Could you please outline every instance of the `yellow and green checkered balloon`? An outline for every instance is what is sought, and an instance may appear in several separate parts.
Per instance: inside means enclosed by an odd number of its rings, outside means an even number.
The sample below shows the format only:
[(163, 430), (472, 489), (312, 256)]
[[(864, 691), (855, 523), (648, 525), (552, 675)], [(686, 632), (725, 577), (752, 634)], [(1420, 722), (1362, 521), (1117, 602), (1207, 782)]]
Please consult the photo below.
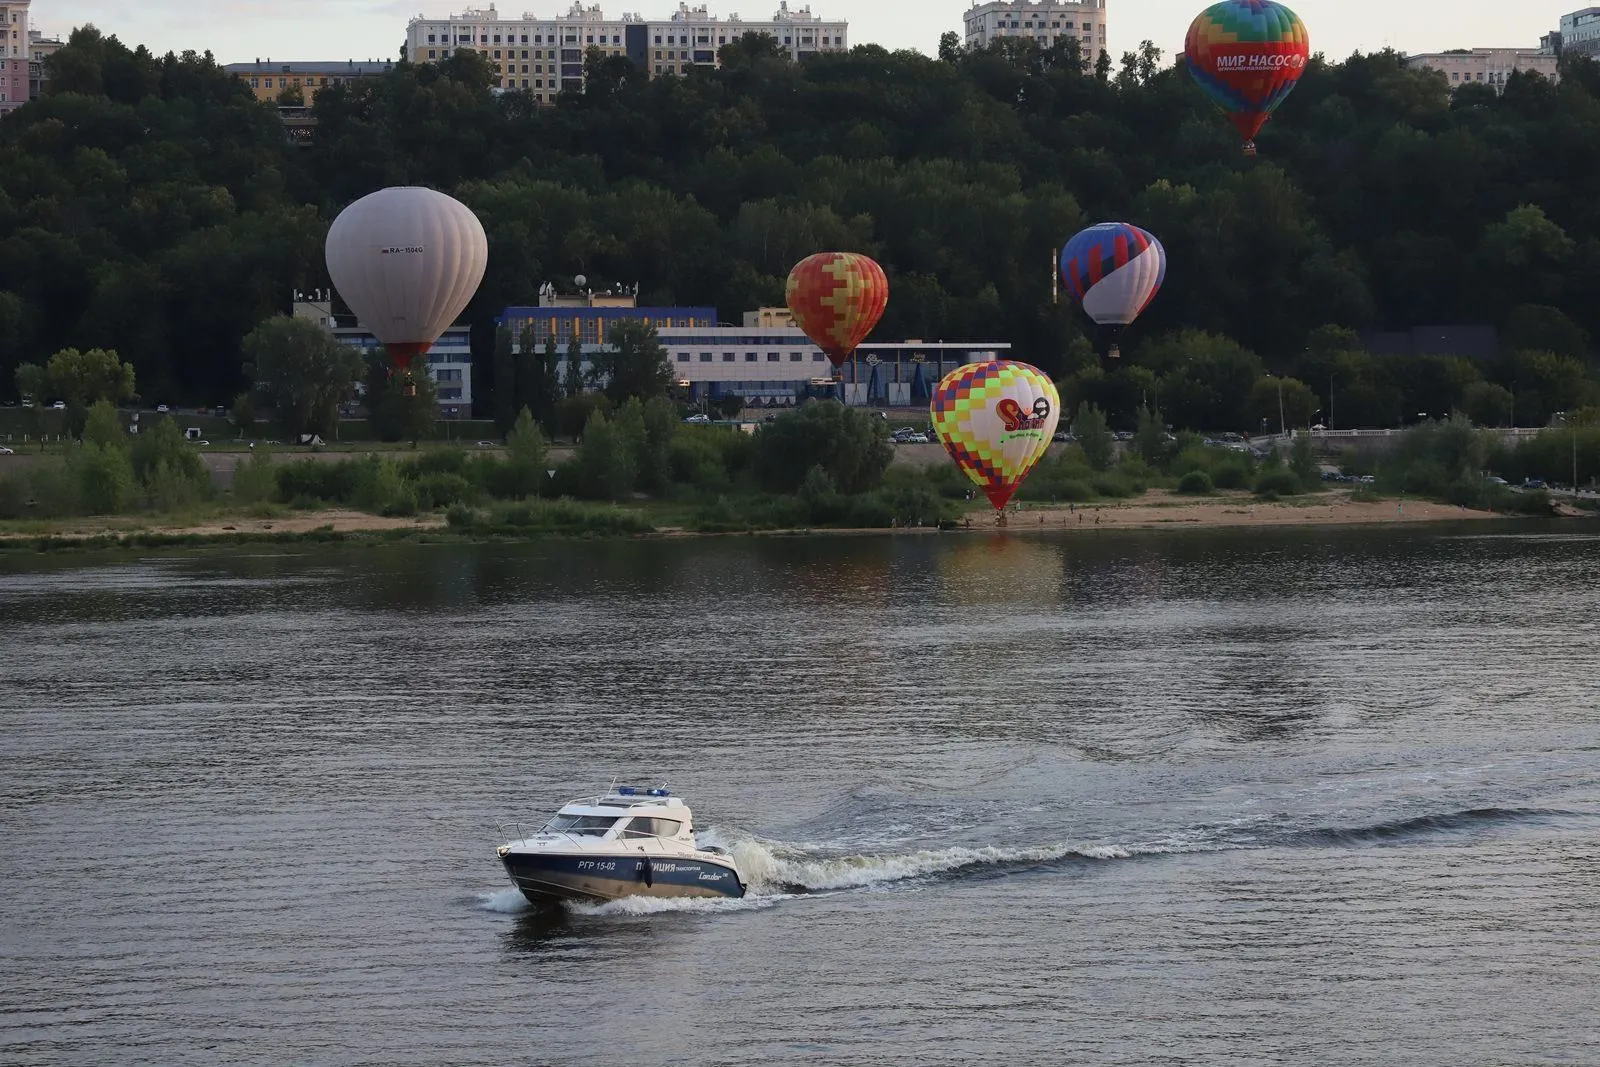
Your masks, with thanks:
[(966, 365), (942, 379), (932, 397), (931, 414), (935, 429), (953, 459), (988, 497), (998, 511), (1003, 508), (1049, 447), (1058, 423), (1060, 403), (1058, 391), (1048, 375), (1030, 365), (1008, 359)]

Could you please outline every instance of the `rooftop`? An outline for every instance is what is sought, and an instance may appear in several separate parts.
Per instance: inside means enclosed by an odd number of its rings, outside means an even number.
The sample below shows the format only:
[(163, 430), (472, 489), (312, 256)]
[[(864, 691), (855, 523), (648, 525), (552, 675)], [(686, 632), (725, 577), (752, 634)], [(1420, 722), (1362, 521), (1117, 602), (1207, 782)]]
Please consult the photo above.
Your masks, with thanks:
[(229, 73), (242, 74), (282, 73), (328, 75), (372, 75), (384, 73), (394, 68), (396, 60), (343, 61), (275, 61), (269, 58), (252, 62), (226, 64), (223, 69)]

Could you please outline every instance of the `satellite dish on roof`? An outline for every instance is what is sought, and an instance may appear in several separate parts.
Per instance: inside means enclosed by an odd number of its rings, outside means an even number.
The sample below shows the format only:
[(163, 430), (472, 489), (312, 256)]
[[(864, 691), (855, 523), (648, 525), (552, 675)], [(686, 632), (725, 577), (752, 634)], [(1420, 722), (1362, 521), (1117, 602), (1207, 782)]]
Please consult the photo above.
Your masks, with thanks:
[(580, 274), (574, 277), (575, 285), (581, 288), (587, 284), (587, 276)]

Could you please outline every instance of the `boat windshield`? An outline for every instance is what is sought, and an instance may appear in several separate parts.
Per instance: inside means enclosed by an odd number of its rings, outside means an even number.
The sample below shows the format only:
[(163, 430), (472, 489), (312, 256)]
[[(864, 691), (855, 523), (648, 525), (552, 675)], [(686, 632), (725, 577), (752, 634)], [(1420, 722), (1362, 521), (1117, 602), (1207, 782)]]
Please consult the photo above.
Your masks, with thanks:
[(676, 837), (682, 828), (682, 822), (663, 818), (641, 817), (634, 817), (623, 832), (624, 837)]
[(602, 836), (618, 822), (617, 817), (605, 816), (557, 814), (544, 829), (549, 832), (563, 832), (568, 834)]

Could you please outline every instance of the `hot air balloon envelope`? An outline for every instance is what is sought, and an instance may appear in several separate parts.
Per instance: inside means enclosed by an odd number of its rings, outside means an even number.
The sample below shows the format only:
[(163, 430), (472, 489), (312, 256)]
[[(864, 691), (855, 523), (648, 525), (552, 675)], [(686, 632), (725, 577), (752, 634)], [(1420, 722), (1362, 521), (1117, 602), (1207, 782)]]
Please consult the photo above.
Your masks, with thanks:
[(1218, 104), (1239, 130), (1253, 153), (1253, 140), (1274, 111), (1290, 93), (1305, 70), (1310, 56), (1309, 36), (1304, 24), (1294, 12), (1275, 0), (1225, 0), (1206, 9), (1193, 22), (1186, 37), (1185, 61), (1197, 83)]
[(811, 340), (818, 345), (836, 367), (841, 366), (881, 319), (888, 302), (888, 282), (882, 268), (870, 258), (861, 254), (826, 252), (809, 256), (794, 267), (787, 281), (787, 302), (796, 322)]
[(464, 311), (482, 280), (487, 262), (487, 239), (481, 223), (469, 208), (443, 193), (420, 187), (397, 187), (380, 190), (350, 204), (332, 224), (326, 242), (326, 261), (334, 287), (358, 318), (386, 347), (396, 366), (404, 372), (415, 357), (423, 354)]
[(1125, 223), (1105, 223), (1085, 229), (1070, 240), (1061, 254), (1061, 270), (1066, 290), (1097, 324), (1109, 326), (1127, 326), (1136, 320), (1155, 298), (1165, 278), (1167, 258), (1164, 248), (1156, 238), (1147, 231)]
[(1043, 372), (1027, 364), (1005, 359), (965, 366), (944, 377), (934, 393), (930, 408), (935, 429), (954, 461), (987, 496), (998, 511), (1003, 508), (1050, 446), (1059, 420), (1060, 397), (1054, 384)]

